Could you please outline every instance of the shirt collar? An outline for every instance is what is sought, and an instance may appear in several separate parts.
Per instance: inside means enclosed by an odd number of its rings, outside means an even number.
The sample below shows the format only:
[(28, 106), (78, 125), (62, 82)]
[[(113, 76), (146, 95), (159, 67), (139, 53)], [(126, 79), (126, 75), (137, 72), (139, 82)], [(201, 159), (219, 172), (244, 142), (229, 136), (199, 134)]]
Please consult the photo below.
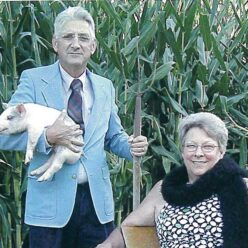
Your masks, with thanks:
[[(74, 78), (66, 72), (60, 64), (59, 65), (61, 74), (63, 81), (64, 86), (67, 93), (69, 91), (71, 82), (75, 79), (76, 78)], [(77, 78), (82, 82), (83, 86), (83, 92), (86, 86), (86, 71), (79, 77)]]

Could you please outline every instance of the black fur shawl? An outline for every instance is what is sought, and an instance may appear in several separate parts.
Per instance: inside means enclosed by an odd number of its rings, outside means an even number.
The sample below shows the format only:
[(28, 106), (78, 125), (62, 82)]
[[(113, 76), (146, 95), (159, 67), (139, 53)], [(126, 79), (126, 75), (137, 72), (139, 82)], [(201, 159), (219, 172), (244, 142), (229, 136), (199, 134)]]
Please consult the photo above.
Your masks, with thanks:
[(192, 206), (210, 197), (216, 193), (220, 201), (220, 206), (223, 217), (223, 228), (222, 232), (224, 241), (224, 248), (248, 248), (248, 190), (242, 178), (244, 177), (248, 177), (247, 171), (243, 170), (231, 159), (225, 156), (223, 159), (219, 160), (217, 164), (203, 175), (195, 182), (192, 184), (187, 184), (188, 178), (186, 167), (184, 166), (177, 168), (168, 174), (163, 181), (161, 190), (164, 200), (170, 204), (180, 206)]

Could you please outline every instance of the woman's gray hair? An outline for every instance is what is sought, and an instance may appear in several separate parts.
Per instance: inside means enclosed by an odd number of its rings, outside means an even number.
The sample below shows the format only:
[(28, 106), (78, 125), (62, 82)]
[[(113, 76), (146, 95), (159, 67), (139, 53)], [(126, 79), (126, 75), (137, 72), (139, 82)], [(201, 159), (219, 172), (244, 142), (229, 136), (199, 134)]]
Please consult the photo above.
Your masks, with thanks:
[(185, 138), (187, 133), (191, 128), (196, 127), (197, 127), (205, 131), (209, 137), (210, 137), (217, 141), (221, 151), (225, 153), (228, 140), (228, 131), (224, 122), (217, 116), (211, 113), (205, 112), (198, 112), (200, 113), (191, 114), (182, 119), (179, 124), (179, 137), (182, 147), (185, 143)]
[(64, 25), (70, 21), (76, 21), (74, 20), (82, 21), (86, 21), (89, 25), (91, 32), (92, 38), (95, 38), (95, 24), (93, 19), (90, 13), (82, 7), (78, 6), (76, 7), (70, 7), (59, 13), (55, 19), (54, 28), (54, 35), (56, 38), (60, 35), (61, 35)]

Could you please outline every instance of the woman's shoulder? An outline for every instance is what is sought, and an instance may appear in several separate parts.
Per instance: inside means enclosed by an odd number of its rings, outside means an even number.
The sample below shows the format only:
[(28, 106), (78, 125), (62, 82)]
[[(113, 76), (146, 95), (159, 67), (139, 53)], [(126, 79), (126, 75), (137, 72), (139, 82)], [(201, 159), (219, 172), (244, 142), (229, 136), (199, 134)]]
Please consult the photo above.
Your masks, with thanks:
[(141, 204), (146, 204), (148, 201), (150, 206), (152, 205), (155, 206), (156, 204), (162, 200), (163, 202), (163, 198), (161, 192), (161, 188), (162, 180), (160, 181), (158, 181), (152, 188), (149, 192), (144, 199)]
[(161, 191), (161, 187), (163, 180), (158, 181), (156, 184), (155, 184), (151, 190), (151, 192), (154, 191), (159, 192), (157, 191)]
[(163, 199), (161, 192), (161, 187), (162, 181), (160, 181), (155, 184), (136, 210), (135, 210), (123, 221), (122, 225), (131, 226), (154, 226), (155, 224), (155, 217), (157, 216), (159, 209), (160, 209), (165, 205), (165, 201)]
[(157, 182), (152, 189), (150, 193), (151, 193), (154, 199), (154, 207), (155, 219), (157, 218), (162, 208), (166, 206), (167, 204), (163, 197), (161, 190), (161, 186), (163, 182), (163, 180), (161, 180)]
[(149, 193), (148, 192), (147, 198), (151, 198), (156, 202), (161, 202), (161, 200), (164, 204), (164, 200), (161, 192), (161, 186), (163, 181), (161, 180), (157, 182), (152, 188)]

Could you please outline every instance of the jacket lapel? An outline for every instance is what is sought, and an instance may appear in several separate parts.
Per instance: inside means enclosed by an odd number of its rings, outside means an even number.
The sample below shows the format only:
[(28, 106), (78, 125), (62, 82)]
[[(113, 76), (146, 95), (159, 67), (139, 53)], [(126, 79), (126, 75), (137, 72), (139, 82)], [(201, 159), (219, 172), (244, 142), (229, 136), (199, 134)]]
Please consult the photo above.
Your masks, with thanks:
[(57, 61), (56, 63), (47, 68), (47, 73), (44, 75), (42, 75), (42, 81), (43, 85), (41, 87), (42, 94), (47, 105), (48, 106), (59, 110), (63, 110), (65, 108), (63, 87), (62, 80), (59, 68), (59, 65)]
[(90, 80), (93, 89), (94, 99), (92, 111), (88, 122), (86, 128), (85, 136), (84, 137), (85, 146), (86, 148), (87, 144), (94, 133), (94, 132), (97, 127), (97, 125), (103, 114), (103, 106), (104, 106), (107, 99), (105, 91), (105, 87), (104, 82), (102, 82), (92, 73), (87, 70), (87, 79)]

